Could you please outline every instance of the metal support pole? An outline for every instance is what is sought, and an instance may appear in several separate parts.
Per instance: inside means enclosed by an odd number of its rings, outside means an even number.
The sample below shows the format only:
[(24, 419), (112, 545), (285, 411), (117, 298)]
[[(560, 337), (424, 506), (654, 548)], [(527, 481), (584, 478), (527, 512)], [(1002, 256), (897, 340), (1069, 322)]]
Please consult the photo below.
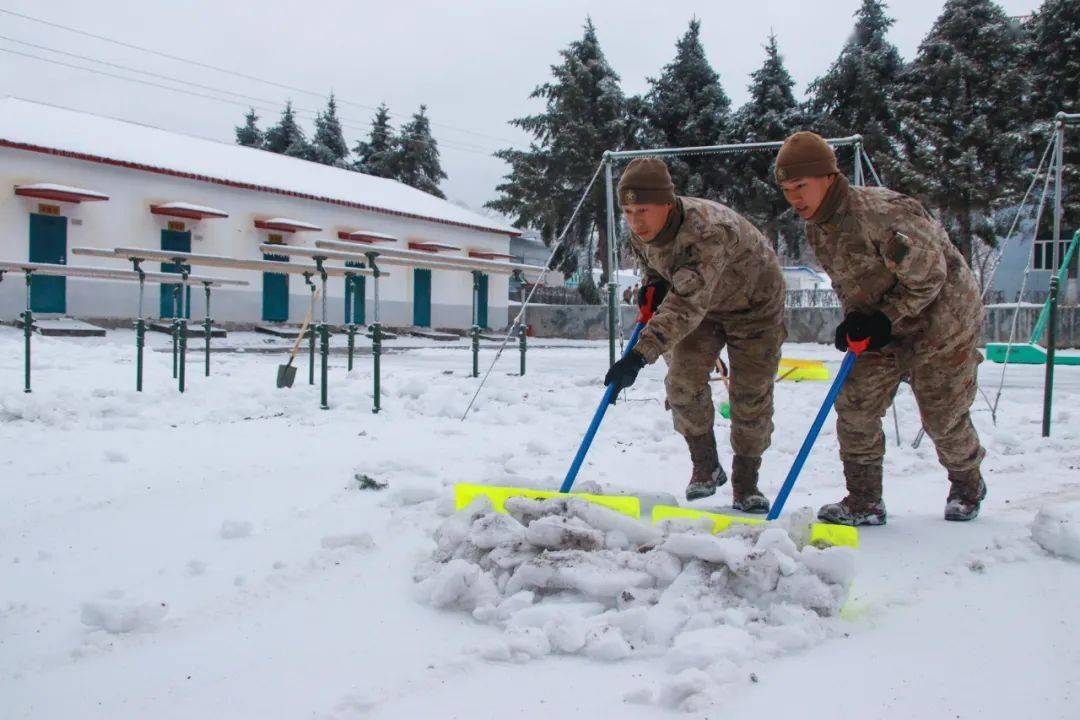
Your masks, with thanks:
[(210, 282), (204, 282), (205, 300), (205, 316), (203, 320), (205, 336), (205, 376), (209, 378), (210, 374), (211, 340), (212, 330), (211, 307), (211, 286)]
[(357, 330), (356, 318), (352, 315), (352, 309), (355, 302), (354, 294), (356, 290), (355, 275), (351, 273), (346, 273), (345, 277), (346, 289), (346, 296), (349, 300), (346, 306), (347, 323), (346, 327), (347, 333), (347, 345), (348, 351), (347, 358), (347, 371), (352, 372), (354, 361), (355, 335)]
[(136, 363), (136, 392), (142, 392), (143, 386), (144, 353), (146, 324), (144, 318), (144, 307), (145, 273), (141, 266), (141, 259), (132, 258), (133, 268), (139, 275), (138, 315), (135, 323), (137, 356)]
[(179, 363), (178, 382), (179, 392), (184, 393), (186, 388), (186, 358), (188, 327), (187, 317), (190, 313), (190, 300), (188, 292), (188, 279), (190, 272), (190, 266), (178, 263), (180, 266), (182, 282), (180, 300), (181, 315), (177, 320), (177, 333), (179, 341)]
[(26, 296), (25, 312), (22, 315), (24, 326), (24, 393), (31, 393), (31, 340), (33, 320), (33, 315), (31, 307), (31, 296), (32, 270), (25, 270)]
[(519, 339), (520, 361), (520, 376), (524, 376), (526, 372), (527, 331), (527, 327), (524, 323), (518, 328)]
[(329, 345), (329, 327), (327, 323), (327, 272), (324, 266), (325, 258), (315, 256), (314, 260), (320, 275), (322, 291), (322, 298), (319, 324), (317, 326), (320, 338), (320, 409), (329, 409), (328, 402), (328, 367)]
[(472, 326), (470, 330), (472, 357), (472, 377), (479, 377), (479, 363), (478, 359), (479, 351), (479, 339), (480, 333), (478, 309), (480, 286), (481, 271), (471, 270), (472, 282)]
[(347, 327), (348, 359), (347, 371), (351, 372), (353, 368), (355, 343), (355, 337), (357, 330), (357, 325), (354, 323), (350, 323)]
[(172, 291), (172, 317), (171, 321), (172, 339), (172, 375), (173, 379), (177, 379), (178, 375), (178, 323), (177, 319), (178, 311), (178, 295), (180, 292), (179, 286), (174, 284)]
[(854, 160), (853, 181), (853, 185), (857, 186), (861, 186), (864, 184), (862, 162), (862, 144), (860, 139), (854, 146)]
[[(1064, 164), (1063, 149), (1065, 142), (1065, 122), (1064, 113), (1059, 113), (1056, 119), (1056, 126), (1057, 138), (1055, 152), (1055, 189), (1053, 223), (1053, 258), (1055, 258), (1054, 271), (1061, 269), (1056, 265), (1062, 261), (1062, 257), (1059, 253), (1061, 246), (1061, 229), (1063, 214), (1063, 168)], [(1066, 291), (1068, 280), (1068, 271), (1062, 274), (1065, 287), (1061, 289), (1062, 293)]]
[(373, 314), (374, 322), (369, 325), (370, 335), (372, 342), (373, 366), (373, 413), (377, 414), (381, 409), (380, 386), (380, 372), (382, 337), (381, 325), (379, 319), (380, 304), (379, 295), (379, 285), (380, 271), (376, 263), (378, 253), (370, 252), (366, 254), (368, 261), (368, 265), (373, 274)]
[(1044, 385), (1042, 437), (1049, 437), (1051, 425), (1051, 412), (1053, 389), (1056, 337), (1056, 315), (1059, 286), (1058, 276), (1053, 276), (1050, 281), (1049, 314), (1049, 320), (1047, 333), (1046, 362)]
[[(610, 153), (605, 153), (605, 216), (607, 220), (606, 224), (608, 269), (608, 310), (609, 332), (609, 366), (614, 365), (616, 360), (617, 294), (616, 286), (614, 282), (614, 265), (615, 261), (614, 244), (615, 240), (614, 223), (613, 196), (612, 161)], [(592, 273), (592, 258), (588, 258), (588, 271)]]
[[(309, 327), (309, 385), (314, 385), (315, 346), (315, 334)], [(304, 273), (303, 275), (305, 282), (310, 288), (310, 315), (314, 317), (316, 287), (311, 278), (311, 273)]]

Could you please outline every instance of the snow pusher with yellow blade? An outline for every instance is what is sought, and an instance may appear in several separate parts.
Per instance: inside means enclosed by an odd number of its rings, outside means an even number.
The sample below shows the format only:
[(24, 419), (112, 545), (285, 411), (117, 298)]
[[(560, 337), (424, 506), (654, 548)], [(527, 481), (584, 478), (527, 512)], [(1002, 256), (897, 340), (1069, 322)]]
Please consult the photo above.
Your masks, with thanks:
[[(455, 484), (455, 508), (460, 511), (478, 497), (487, 497), (496, 511), (505, 512), (504, 502), (511, 497), (542, 499), (567, 495), (600, 505), (637, 519), (641, 517), (641, 500), (636, 496), (604, 495), (571, 492), (578, 473), (603, 418), (618, 387), (613, 382), (607, 387), (559, 491), (553, 491), (524, 488), (467, 484)], [(866, 347), (850, 341), (851, 347), (859, 349), (849, 351), (810, 430), (767, 519), (776, 520), (835, 400), (857, 356)], [(694, 520), (704, 517), (713, 520), (713, 533), (723, 532), (735, 524), (758, 525), (767, 520), (720, 514), (680, 507), (676, 504), (651, 503), (650, 521), (654, 523), (679, 519)], [(817, 545), (858, 547), (858, 536), (856, 528), (822, 523), (811, 523), (808, 542)], [(638, 317), (624, 352), (623, 358), (636, 346), (640, 333), (651, 318), (652, 297), (648, 298)]]

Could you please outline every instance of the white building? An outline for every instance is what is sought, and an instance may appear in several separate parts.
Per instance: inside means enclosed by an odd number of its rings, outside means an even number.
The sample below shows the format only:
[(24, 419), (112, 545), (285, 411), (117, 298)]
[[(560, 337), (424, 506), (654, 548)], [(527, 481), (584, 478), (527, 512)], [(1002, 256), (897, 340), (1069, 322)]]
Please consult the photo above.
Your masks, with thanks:
[[(392, 235), (392, 247), (427, 251), (434, 255), (504, 259), (517, 230), (397, 182), (241, 146), (198, 138), (142, 125), (11, 98), (0, 99), (0, 260), (53, 262), (87, 266), (131, 268), (125, 261), (70, 255), (70, 247), (110, 248), (127, 246), (185, 251), (247, 259), (264, 259), (258, 247), (265, 242), (312, 246), (315, 239), (352, 239), (361, 250)], [(471, 325), (472, 277), (469, 272), (393, 267), (380, 283), (380, 319), (384, 324), (466, 328)], [(249, 288), (215, 290), (212, 309), (215, 320), (246, 323), (303, 319), (310, 296), (301, 276), (196, 267), (194, 272), (250, 281)], [(43, 277), (34, 280), (34, 311), (86, 318), (132, 318), (136, 312), (137, 291), (130, 283)], [(328, 287), (328, 321), (340, 324), (350, 316), (363, 323), (373, 301), (370, 279), (347, 301), (344, 278), (331, 278)], [(491, 274), (481, 304), (492, 328), (506, 325), (509, 276)], [(0, 319), (10, 321), (25, 307), (25, 286), (21, 278), (8, 275), (0, 284)], [(192, 296), (192, 317), (202, 315), (202, 297)], [(163, 291), (160, 308), (163, 318), (172, 315)], [(156, 296), (147, 315), (159, 314)], [(144, 269), (158, 271), (156, 262)]]
[(831, 290), (831, 281), (827, 275), (808, 266), (801, 265), (799, 266), (783, 266), (781, 269), (787, 290), (791, 291), (802, 290)]

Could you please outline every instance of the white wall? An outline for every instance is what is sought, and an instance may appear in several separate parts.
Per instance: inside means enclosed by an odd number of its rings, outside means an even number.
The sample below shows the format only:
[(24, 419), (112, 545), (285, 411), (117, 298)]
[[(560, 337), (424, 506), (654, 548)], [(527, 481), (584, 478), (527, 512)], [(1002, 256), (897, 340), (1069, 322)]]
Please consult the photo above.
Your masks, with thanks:
[[(33, 152), (0, 147), (0, 260), (25, 261), (29, 250), (29, 217), (41, 203), (58, 204), (68, 220), (68, 247), (114, 248), (121, 245), (160, 249), (160, 232), (171, 220), (183, 222), (192, 233), (192, 252), (261, 260), (258, 244), (266, 242), (270, 232), (255, 229), (255, 218), (288, 217), (322, 226), (323, 232), (283, 233), (287, 244), (313, 246), (315, 239), (337, 239), (337, 231), (363, 229), (401, 236), (404, 248), (410, 239), (454, 245), (463, 250), (446, 254), (465, 257), (470, 249), (508, 253), (509, 236), (302, 199)], [(136, 310), (137, 290), (135, 283), (68, 280), (67, 314), (79, 317), (133, 318)], [(257, 322), (261, 320), (262, 276), (259, 272), (195, 266), (192, 273), (250, 281), (249, 288), (214, 290), (212, 315), (220, 321)], [(432, 326), (467, 328), (471, 323), (472, 280), (469, 272), (432, 270)], [(405, 325), (412, 323), (412, 269), (386, 265), (390, 276), (380, 280), (380, 319), (384, 324)], [(14, 185), (53, 181), (109, 194), (106, 202), (62, 203), (15, 196)], [(180, 201), (215, 207), (230, 214), (228, 218), (197, 221), (151, 215), (150, 204)], [(26, 300), (23, 278), (8, 273), (0, 284), (0, 320), (12, 320), (23, 308)], [(507, 316), (508, 275), (489, 276), (489, 323), (497, 328)], [(290, 320), (300, 321), (306, 312), (309, 294), (300, 275), (290, 275)], [(344, 321), (344, 278), (330, 278), (328, 285), (328, 318), (332, 323)], [(125, 261), (68, 254), (68, 265), (131, 268)], [(147, 316), (157, 316), (158, 286), (147, 286)], [(204, 313), (200, 287), (192, 294), (192, 316)], [(368, 320), (373, 319), (373, 281), (366, 282)], [(156, 262), (145, 269), (158, 270)]]

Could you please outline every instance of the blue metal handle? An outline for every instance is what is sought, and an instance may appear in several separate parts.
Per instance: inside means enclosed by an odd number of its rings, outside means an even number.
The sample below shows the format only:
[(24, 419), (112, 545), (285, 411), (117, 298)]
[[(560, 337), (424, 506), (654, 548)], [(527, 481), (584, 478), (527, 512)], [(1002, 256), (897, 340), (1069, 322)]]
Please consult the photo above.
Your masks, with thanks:
[(837, 396), (856, 360), (857, 356), (853, 351), (848, 351), (825, 399), (779, 492), (767, 517), (768, 521), (775, 520), (779, 516), (790, 493), (816, 440), (823, 424), (834, 404)]
[[(609, 405), (612, 397), (616, 390), (616, 385), (612, 383), (606, 387), (605, 393), (596, 411), (563, 483), (560, 489), (561, 493), (567, 493), (571, 489), (590, 446)], [(626, 358), (636, 345), (641, 331), (645, 327), (645, 323), (638, 321), (635, 326), (622, 357)]]

